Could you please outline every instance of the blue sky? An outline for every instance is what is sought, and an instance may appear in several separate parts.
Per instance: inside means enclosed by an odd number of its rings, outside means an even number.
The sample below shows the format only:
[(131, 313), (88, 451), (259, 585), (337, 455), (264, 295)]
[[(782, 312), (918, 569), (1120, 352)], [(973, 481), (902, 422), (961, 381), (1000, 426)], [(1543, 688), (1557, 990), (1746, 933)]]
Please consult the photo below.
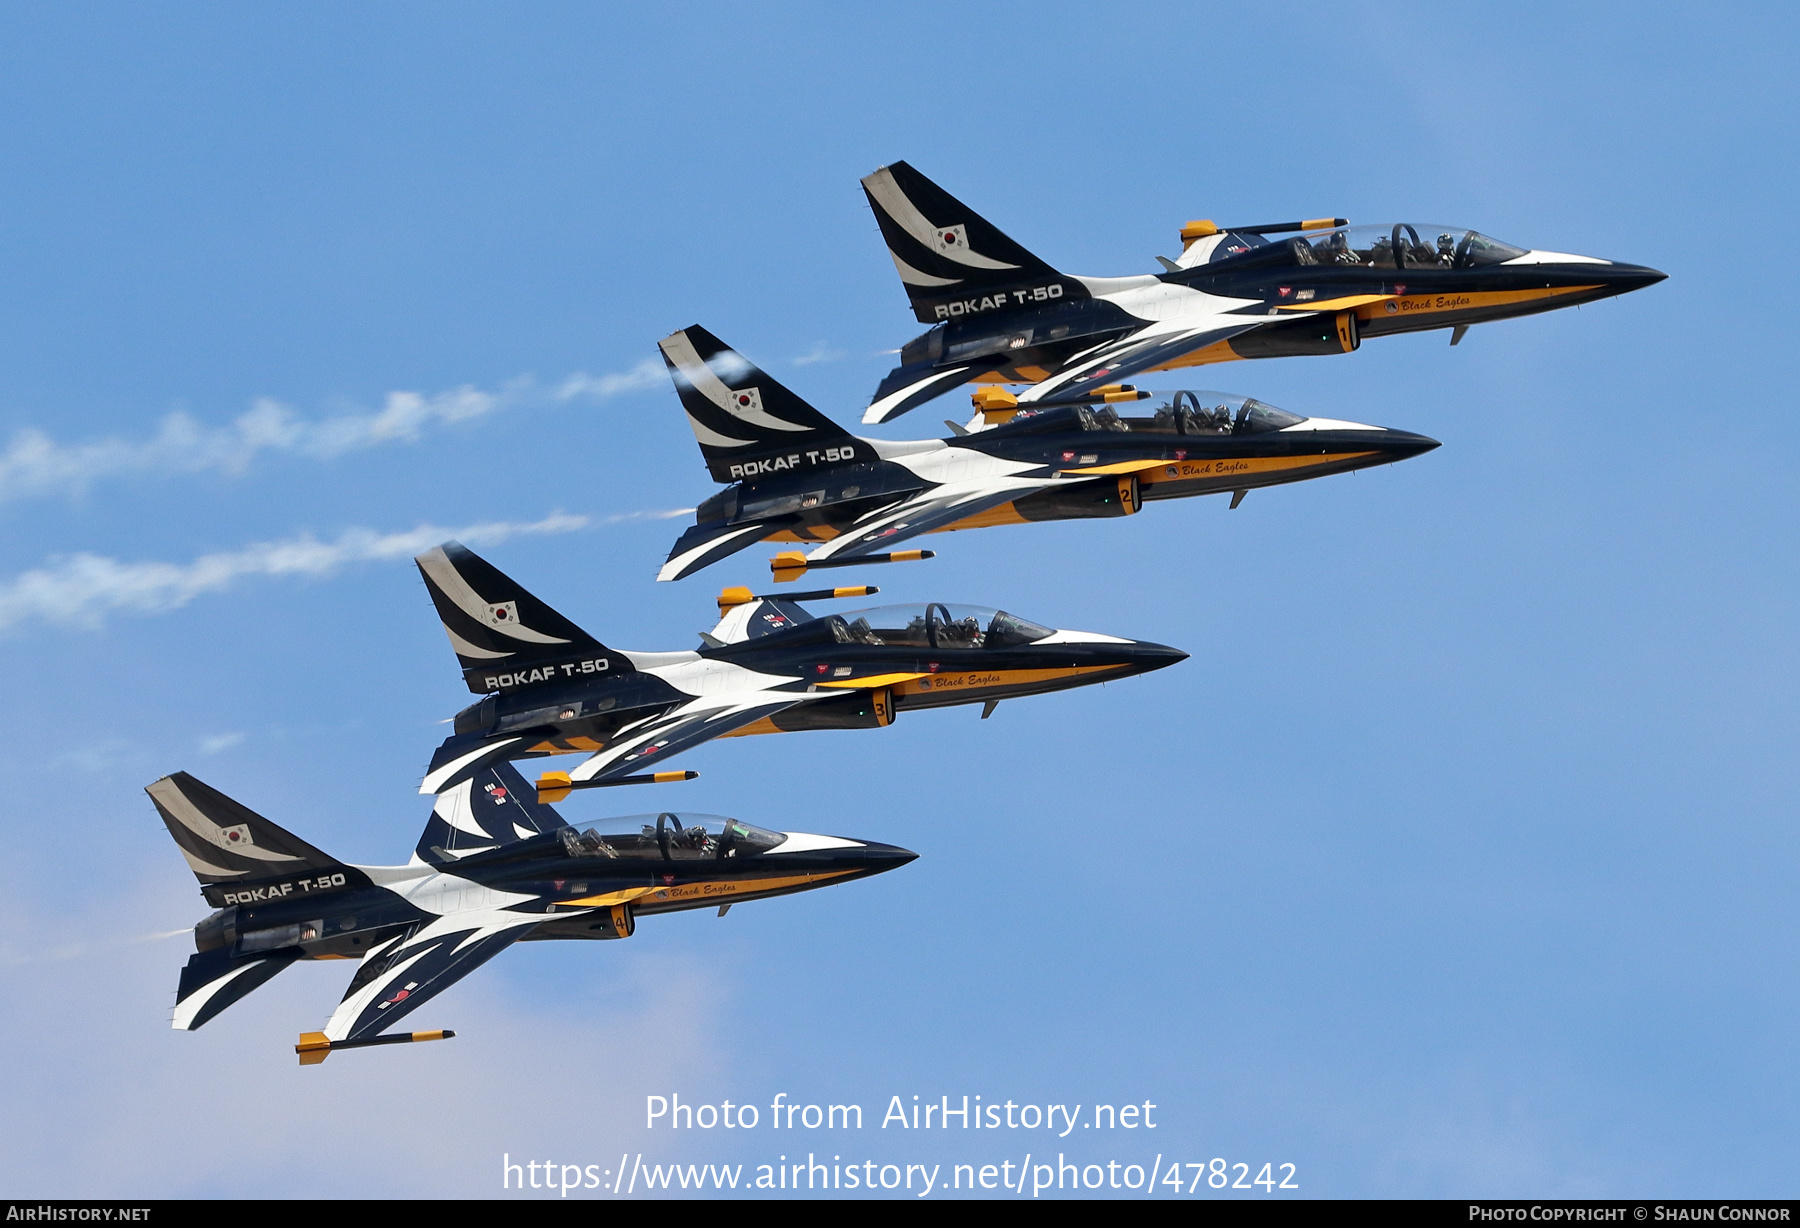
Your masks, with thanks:
[[(497, 1196), (502, 1154), (615, 1167), (618, 1157), (755, 1165), (806, 1151), (880, 1163), (998, 1163), (1061, 1150), (1086, 1162), (1291, 1162), (1310, 1196), (1789, 1195), (1800, 1128), (1795, 877), (1795, 396), (1789, 356), (1796, 20), (1787, 8), (1566, 5), (1013, 6), (689, 6), (671, 15), (578, 7), (13, 7), (0, 14), (0, 639), (12, 703), (0, 756), (15, 787), (0, 878), (1, 1180), (8, 1195)], [(931, 564), (869, 575), (891, 598), (997, 604), (1036, 620), (1180, 645), (1189, 662), (1127, 683), (976, 710), (915, 714), (887, 730), (729, 741), (687, 757), (703, 779), (644, 800), (576, 797), (571, 822), (658, 804), (906, 844), (920, 860), (878, 880), (734, 910), (650, 920), (628, 944), (516, 949), (415, 1016), (458, 1040), (296, 1068), (290, 1046), (342, 993), (343, 965), (297, 968), (191, 1036), (166, 1028), (186, 929), (206, 911), (141, 787), (184, 768), (346, 860), (403, 861), (425, 817), (415, 782), (464, 692), (409, 555), (452, 529), (608, 644), (687, 648), (723, 583), (757, 583), (758, 553), (675, 586), (651, 581), (688, 508), (713, 491), (654, 353), (656, 338), (699, 321), (841, 421), (852, 422), (914, 325), (855, 180), (905, 157), (1059, 268), (1101, 275), (1148, 270), (1189, 217), (1419, 219), (1665, 269), (1668, 282), (1624, 299), (1504, 324), (1374, 342), (1353, 356), (1211, 367), (1197, 380), (1299, 411), (1427, 432), (1445, 446), (1403, 466), (1223, 500), (1156, 505), (1139, 519), (954, 536)], [(1157, 1103), (1155, 1135), (904, 1133), (875, 1126), (891, 1095), (1045, 1104)], [(853, 1135), (644, 1131), (644, 1096), (766, 1104), (860, 1102), (871, 1124)], [(961, 413), (951, 397), (876, 432), (905, 439)]]

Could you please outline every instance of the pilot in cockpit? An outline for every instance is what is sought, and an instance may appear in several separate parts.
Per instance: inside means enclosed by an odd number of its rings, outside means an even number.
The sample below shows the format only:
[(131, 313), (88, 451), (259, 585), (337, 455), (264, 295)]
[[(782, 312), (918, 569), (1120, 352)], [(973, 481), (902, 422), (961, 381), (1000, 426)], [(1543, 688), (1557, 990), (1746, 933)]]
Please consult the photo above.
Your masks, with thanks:
[(1352, 265), (1361, 263), (1357, 253), (1349, 246), (1345, 232), (1340, 230), (1332, 233), (1325, 238), (1322, 249), (1328, 263)]
[(866, 617), (860, 617), (847, 626), (849, 638), (847, 642), (873, 646), (881, 646), (884, 642), (874, 630)]
[(703, 854), (710, 853), (716, 845), (706, 828), (698, 823), (693, 826), (684, 828), (678, 827), (672, 841), (678, 847), (695, 850)]
[(983, 631), (979, 620), (971, 616), (942, 623), (936, 628), (939, 647), (981, 647), (983, 639)]

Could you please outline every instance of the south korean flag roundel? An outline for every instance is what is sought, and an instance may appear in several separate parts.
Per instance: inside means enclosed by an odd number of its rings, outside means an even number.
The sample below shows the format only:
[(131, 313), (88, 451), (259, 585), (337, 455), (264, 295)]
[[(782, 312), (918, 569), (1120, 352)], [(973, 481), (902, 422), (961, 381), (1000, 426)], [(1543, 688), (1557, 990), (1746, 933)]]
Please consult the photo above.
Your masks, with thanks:
[(726, 407), (728, 411), (738, 417), (753, 421), (762, 414), (763, 408), (759, 388), (751, 388), (728, 390)]
[(933, 232), (933, 244), (938, 253), (952, 253), (970, 250), (965, 225), (959, 224), (954, 226), (946, 226), (936, 227)]
[(519, 625), (518, 609), (515, 600), (502, 603), (487, 605), (488, 625), (497, 628), (506, 628)]

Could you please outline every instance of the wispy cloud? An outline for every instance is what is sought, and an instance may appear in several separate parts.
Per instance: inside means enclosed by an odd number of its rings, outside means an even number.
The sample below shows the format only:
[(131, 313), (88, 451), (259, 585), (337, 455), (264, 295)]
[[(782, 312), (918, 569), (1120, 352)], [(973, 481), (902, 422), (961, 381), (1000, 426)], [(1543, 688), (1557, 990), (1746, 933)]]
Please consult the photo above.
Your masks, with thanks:
[(214, 755), (231, 748), (243, 742), (246, 736), (244, 732), (230, 732), (222, 734), (200, 737), (199, 748), (203, 754)]
[(153, 436), (134, 440), (116, 436), (82, 443), (61, 443), (35, 427), (16, 432), (0, 455), (0, 501), (84, 492), (97, 481), (132, 474), (186, 474), (207, 471), (240, 473), (261, 453), (286, 453), (323, 459), (392, 442), (414, 442), (431, 427), (469, 421), (511, 408), (598, 400), (661, 386), (666, 378), (661, 362), (648, 359), (629, 371), (595, 376), (579, 371), (548, 387), (527, 376), (514, 379), (493, 392), (466, 385), (429, 395), (410, 391), (389, 392), (380, 410), (308, 418), (274, 399), (262, 398), (227, 426), (205, 426), (183, 412), (166, 416)]
[(0, 632), (29, 621), (94, 628), (110, 613), (156, 614), (180, 608), (203, 594), (219, 591), (246, 577), (326, 576), (351, 563), (406, 559), (451, 537), (473, 544), (494, 543), (519, 534), (558, 533), (598, 525), (683, 516), (694, 509), (676, 509), (667, 511), (633, 512), (598, 518), (557, 513), (533, 523), (492, 522), (456, 528), (422, 525), (410, 531), (386, 534), (355, 527), (326, 542), (307, 534), (199, 557), (188, 563), (130, 562), (85, 553), (61, 557), (0, 584)]
[(845, 351), (829, 347), (826, 342), (820, 341), (815, 344), (811, 351), (792, 360), (793, 366), (805, 366), (837, 360), (845, 356)]

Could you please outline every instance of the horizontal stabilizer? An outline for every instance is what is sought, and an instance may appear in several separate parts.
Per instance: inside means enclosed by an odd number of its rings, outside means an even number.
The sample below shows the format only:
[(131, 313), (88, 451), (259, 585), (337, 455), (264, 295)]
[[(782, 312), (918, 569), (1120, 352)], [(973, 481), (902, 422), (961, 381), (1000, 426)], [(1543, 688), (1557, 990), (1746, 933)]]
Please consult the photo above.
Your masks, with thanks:
[(801, 692), (763, 692), (747, 694), (736, 700), (703, 697), (624, 729), (606, 749), (596, 753), (570, 773), (573, 782), (615, 779), (669, 759), (680, 752), (742, 728), (794, 706), (821, 697)]
[(817, 567), (829, 560), (853, 560), (873, 556), (906, 539), (945, 528), (1043, 489), (1050, 481), (1043, 478), (1000, 477), (940, 485), (923, 494), (879, 510), (828, 543), (814, 549), (808, 557), (808, 566)]
[(877, 424), (889, 421), (961, 385), (987, 368), (965, 365), (943, 368), (926, 361), (894, 368), (879, 385), (871, 403), (864, 412), (862, 421), (867, 424)]
[(1080, 361), (1031, 387), (1018, 397), (1021, 409), (1030, 404), (1064, 403), (1089, 397), (1115, 382), (1168, 366), (1197, 365), (1178, 361), (1204, 348), (1268, 324), (1267, 318), (1222, 314), (1190, 327), (1141, 329), (1086, 353)]
[(295, 947), (252, 956), (233, 958), (226, 948), (191, 955), (180, 977), (173, 1027), (178, 1030), (195, 1030), (291, 965), (302, 953)]
[(464, 782), (471, 780), (478, 771), (500, 762), (520, 756), (522, 737), (485, 738), (479, 735), (448, 737), (435, 751), (419, 790), (421, 794), (434, 795), (443, 793)]
[(797, 521), (798, 517), (782, 517), (777, 519), (733, 524), (721, 521), (695, 525), (687, 530), (676, 542), (657, 577), (659, 581), (679, 580), (759, 541), (778, 530), (786, 523)]

